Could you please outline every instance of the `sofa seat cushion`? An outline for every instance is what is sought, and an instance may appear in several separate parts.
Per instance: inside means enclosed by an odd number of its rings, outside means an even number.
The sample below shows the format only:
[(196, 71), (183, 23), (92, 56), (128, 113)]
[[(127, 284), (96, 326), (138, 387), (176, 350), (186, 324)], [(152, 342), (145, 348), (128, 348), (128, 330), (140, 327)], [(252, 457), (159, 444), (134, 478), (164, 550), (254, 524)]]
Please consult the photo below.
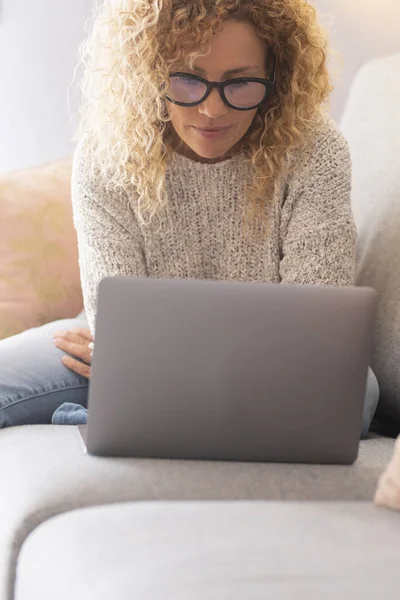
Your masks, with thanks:
[(122, 459), (94, 457), (84, 453), (81, 438), (77, 427), (43, 425), (11, 428), (0, 431), (0, 465), (3, 483), (0, 498), (2, 521), (0, 532), (0, 600), (11, 599), (16, 560), (20, 548), (27, 535), (42, 522), (58, 514), (81, 507), (136, 500), (298, 500), (367, 501), (372, 500), (379, 476), (393, 455), (394, 440), (377, 437), (361, 442), (359, 460), (352, 466), (330, 466), (275, 464), (259, 464)]
[(207, 502), (203, 503), (132, 503), (74, 511), (47, 521), (30, 535), (22, 549), (17, 571), (16, 600), (54, 600), (84, 599), (89, 600), (130, 600), (135, 597), (144, 600), (222, 600), (309, 599), (340, 600), (350, 598), (362, 600), (383, 597), (387, 600), (398, 600), (398, 549), (400, 545), (400, 516), (367, 503), (331, 503)]

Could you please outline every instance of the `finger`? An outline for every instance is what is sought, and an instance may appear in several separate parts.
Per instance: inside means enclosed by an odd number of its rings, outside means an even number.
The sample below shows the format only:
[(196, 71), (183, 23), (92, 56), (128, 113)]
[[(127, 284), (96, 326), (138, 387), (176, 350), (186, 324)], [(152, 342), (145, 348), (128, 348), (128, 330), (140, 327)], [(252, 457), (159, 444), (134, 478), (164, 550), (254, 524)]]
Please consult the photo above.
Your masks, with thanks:
[(85, 341), (85, 340), (75, 333), (71, 331), (62, 331), (58, 332), (53, 333), (53, 339), (62, 339), (66, 340), (70, 342), (81, 343), (82, 345)]
[(86, 338), (82, 338), (81, 336), (76, 333), (72, 331), (67, 331), (63, 333), (65, 334), (64, 335), (56, 336), (53, 337), (54, 340), (63, 340), (66, 342), (82, 346), (83, 347), (87, 346), (89, 342)]
[(56, 338), (54, 341), (54, 345), (58, 348), (66, 352), (74, 357), (84, 360), (87, 364), (91, 364), (92, 350), (86, 341), (84, 345), (81, 343), (77, 344), (73, 342), (70, 342), (62, 338)]
[(65, 337), (65, 336), (67, 333), (67, 331), (65, 330), (61, 330), (57, 331), (52, 334), (53, 338), (60, 338)]
[(74, 328), (70, 330), (77, 334), (84, 339), (89, 341), (92, 342), (94, 341), (94, 338), (89, 329), (85, 328)]
[(82, 344), (87, 341), (94, 341), (94, 339), (90, 331), (91, 330), (80, 328), (74, 328), (70, 330), (66, 330), (58, 331), (53, 333), (53, 338), (63, 338), (67, 340), (72, 342), (79, 343), (79, 340)]
[(61, 360), (64, 365), (71, 370), (76, 373), (88, 379), (92, 378), (91, 377), (91, 367), (71, 357), (67, 356), (63, 356)]

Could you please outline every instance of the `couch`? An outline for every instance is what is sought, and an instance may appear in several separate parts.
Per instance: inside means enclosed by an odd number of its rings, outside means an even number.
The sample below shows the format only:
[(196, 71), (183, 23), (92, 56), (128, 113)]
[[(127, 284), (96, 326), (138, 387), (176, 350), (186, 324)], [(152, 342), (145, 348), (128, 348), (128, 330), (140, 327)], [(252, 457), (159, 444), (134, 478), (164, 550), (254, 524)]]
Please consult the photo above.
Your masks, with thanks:
[[(45, 425), (6, 429), (0, 432), (1, 512), (0, 545), (0, 600), (132, 599), (188, 599), (303, 599), (375, 598), (380, 594), (387, 600), (399, 597), (398, 552), (400, 545), (400, 515), (371, 504), (380, 474), (393, 455), (394, 439), (373, 433), (360, 444), (359, 458), (353, 466), (334, 466), (174, 461), (100, 458), (86, 455), (77, 428)], [(0, 185), (0, 214), (5, 215), (0, 260), (0, 312), (3, 316), (1, 337), (50, 319), (74, 316), (82, 306), (70, 205), (67, 162), (5, 177)], [(39, 290), (48, 288), (36, 282), (49, 276), (60, 283), (54, 299)], [(13, 229), (21, 227), (20, 219), (28, 221), (16, 238)], [(36, 251), (45, 269), (31, 258)], [(31, 266), (19, 279), (26, 260)]]
[(0, 340), (45, 323), (77, 315), (83, 304), (79, 274), (76, 232), (73, 227), (70, 191), (70, 180), (72, 161), (68, 159), (34, 168), (3, 175), (0, 179)]
[[(241, 598), (293, 598), (289, 585), (301, 584), (306, 598), (340, 598), (328, 594), (333, 579), (338, 578), (336, 593), (356, 589), (364, 572), (361, 589), (367, 592), (388, 581), (392, 563), (384, 557), (396, 554), (400, 545), (400, 516), (371, 504), (379, 476), (393, 454), (394, 440), (373, 435), (361, 443), (359, 459), (353, 466), (336, 466), (226, 463), (102, 458), (85, 454), (77, 427), (43, 425), (2, 430), (0, 437), (0, 459), (2, 482), (0, 505), (2, 520), (0, 539), (0, 600), (11, 600), (16, 582), (16, 600), (62, 598), (96, 600), (106, 598), (155, 600), (166, 587), (165, 598), (228, 598), (240, 571)], [(368, 539), (380, 541), (363, 564)], [(286, 579), (287, 595), (273, 589)], [(356, 579), (349, 578), (354, 567), (358, 573)], [(388, 590), (387, 600), (397, 597)], [(232, 551), (239, 546), (240, 554)]]

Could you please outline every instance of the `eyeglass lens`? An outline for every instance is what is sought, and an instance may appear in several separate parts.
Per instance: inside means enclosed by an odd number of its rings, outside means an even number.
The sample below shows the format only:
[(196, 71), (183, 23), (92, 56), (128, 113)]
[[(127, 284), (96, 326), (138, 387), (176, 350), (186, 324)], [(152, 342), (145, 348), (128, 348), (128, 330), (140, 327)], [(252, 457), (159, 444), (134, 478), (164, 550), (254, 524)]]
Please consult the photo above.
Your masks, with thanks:
[[(239, 82), (225, 86), (225, 95), (229, 103), (239, 108), (245, 108), (254, 106), (262, 102), (264, 98), (266, 88), (262, 83), (254, 82)], [(170, 89), (168, 94), (171, 99), (177, 102), (190, 104), (198, 102), (206, 95), (207, 89), (206, 84), (196, 79), (189, 76), (185, 77), (181, 76), (172, 76), (170, 79)]]

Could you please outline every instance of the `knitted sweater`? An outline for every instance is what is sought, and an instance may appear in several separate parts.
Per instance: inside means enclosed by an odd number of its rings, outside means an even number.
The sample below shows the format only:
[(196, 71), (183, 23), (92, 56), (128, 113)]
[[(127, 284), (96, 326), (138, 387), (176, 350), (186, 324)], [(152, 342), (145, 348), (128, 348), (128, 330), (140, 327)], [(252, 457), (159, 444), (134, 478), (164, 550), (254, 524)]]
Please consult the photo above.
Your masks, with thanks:
[(268, 233), (250, 238), (243, 227), (246, 204), (243, 187), (249, 176), (248, 167), (239, 155), (216, 164), (199, 163), (176, 153), (166, 175), (167, 205), (159, 211), (149, 225), (142, 226), (137, 217), (134, 192), (107, 192), (100, 179), (91, 178), (79, 145), (75, 153), (72, 180), (73, 214), (78, 238), (79, 256), (84, 303), (91, 332), (95, 331), (97, 288), (102, 278), (106, 276), (207, 279), (256, 282), (339, 285), (348, 285), (354, 282), (356, 234), (350, 204), (351, 166), (347, 143), (331, 118), (323, 114), (303, 150), (293, 152), (289, 157), (290, 170), (276, 194), (270, 215)]

